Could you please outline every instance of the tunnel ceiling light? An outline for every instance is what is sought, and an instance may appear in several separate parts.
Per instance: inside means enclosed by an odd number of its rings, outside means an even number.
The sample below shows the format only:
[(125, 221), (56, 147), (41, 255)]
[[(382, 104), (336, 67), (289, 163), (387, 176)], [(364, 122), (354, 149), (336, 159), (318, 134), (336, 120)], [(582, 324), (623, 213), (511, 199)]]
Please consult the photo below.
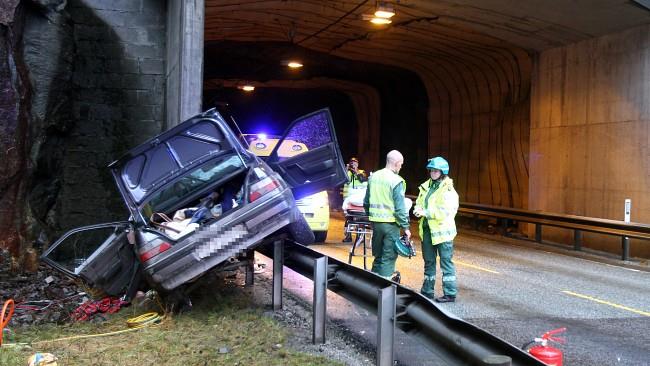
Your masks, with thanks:
[(246, 92), (251, 92), (255, 90), (255, 87), (252, 85), (242, 85), (238, 87), (238, 88)]
[(303, 66), (302, 62), (295, 60), (290, 60), (286, 65), (290, 68), (295, 69), (302, 68)]
[(383, 25), (392, 23), (392, 21), (390, 19), (377, 17), (373, 17), (370, 21), (371, 23), (379, 25)]
[[(388, 19), (394, 16), (395, 14), (394, 10), (392, 6), (383, 2), (378, 2), (376, 8), (376, 10), (374, 14), (375, 17), (380, 18)], [(388, 23), (383, 23), (386, 24)]]

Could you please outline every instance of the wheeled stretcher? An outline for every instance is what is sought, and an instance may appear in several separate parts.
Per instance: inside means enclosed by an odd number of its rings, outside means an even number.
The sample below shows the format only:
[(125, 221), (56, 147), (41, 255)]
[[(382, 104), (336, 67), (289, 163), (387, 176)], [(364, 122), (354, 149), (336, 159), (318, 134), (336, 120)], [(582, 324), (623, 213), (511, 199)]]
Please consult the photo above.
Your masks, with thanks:
[[(349, 252), (348, 264), (352, 264), (352, 256), (363, 256), (363, 261), (364, 269), (367, 269), (367, 257), (372, 256), (367, 253), (367, 248), (371, 241), (372, 235), (372, 224), (369, 220), (368, 216), (362, 206), (358, 206), (351, 204), (344, 205), (345, 225), (344, 224), (345, 235), (349, 234), (353, 236), (352, 245)], [(355, 252), (360, 245), (362, 248), (362, 254), (356, 254)]]

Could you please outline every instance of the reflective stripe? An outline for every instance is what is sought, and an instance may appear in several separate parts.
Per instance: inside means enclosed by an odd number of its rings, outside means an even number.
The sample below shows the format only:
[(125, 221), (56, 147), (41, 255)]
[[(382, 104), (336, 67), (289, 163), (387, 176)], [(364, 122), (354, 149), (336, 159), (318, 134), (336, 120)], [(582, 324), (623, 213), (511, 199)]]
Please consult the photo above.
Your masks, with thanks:
[(451, 282), (456, 281), (456, 277), (455, 275), (453, 276), (443, 276), (442, 279), (443, 282)]
[[(454, 237), (457, 233), (457, 231), (455, 230), (447, 230), (443, 231), (434, 231), (436, 232), (430, 231), (432, 237), (440, 237), (454, 235)], [(450, 240), (445, 240), (448, 241)]]
[(369, 204), (369, 207), (379, 209), (392, 209), (394, 208), (390, 205), (380, 204)]

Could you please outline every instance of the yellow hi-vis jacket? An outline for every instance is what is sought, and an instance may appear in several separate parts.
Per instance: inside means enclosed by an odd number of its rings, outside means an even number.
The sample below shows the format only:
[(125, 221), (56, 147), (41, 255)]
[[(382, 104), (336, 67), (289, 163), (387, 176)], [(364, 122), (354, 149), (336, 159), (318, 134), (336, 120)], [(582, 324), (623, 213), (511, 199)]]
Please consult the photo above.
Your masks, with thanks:
[(419, 226), (419, 232), (421, 239), (423, 236), (423, 228), (424, 220), (427, 220), (433, 245), (453, 240), (457, 233), (454, 219), (459, 206), (459, 197), (453, 186), (453, 182), (451, 178), (445, 177), (435, 191), (426, 199), (433, 180), (429, 179), (419, 186), (419, 194), (415, 205), (424, 209), (424, 216), (420, 219)]
[[(367, 184), (366, 182), (362, 182), (357, 175), (348, 169), (347, 174), (348, 181), (344, 184), (342, 194), (344, 199), (348, 197), (351, 189), (360, 188), (365, 188)], [(365, 171), (360, 169), (359, 169), (357, 174), (361, 174), (365, 176)]]
[(393, 200), (393, 189), (402, 182), (405, 190), (406, 183), (403, 178), (389, 169), (385, 168), (372, 174), (369, 180), (368, 188), (369, 190), (369, 220), (373, 222), (396, 222), (395, 213), (395, 204)]

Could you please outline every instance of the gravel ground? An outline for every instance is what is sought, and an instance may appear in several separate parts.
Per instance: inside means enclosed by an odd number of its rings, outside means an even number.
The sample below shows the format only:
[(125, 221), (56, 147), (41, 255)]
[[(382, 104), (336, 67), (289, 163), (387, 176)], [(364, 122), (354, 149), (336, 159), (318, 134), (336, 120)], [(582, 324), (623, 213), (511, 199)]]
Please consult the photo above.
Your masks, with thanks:
[[(283, 309), (278, 311), (266, 310), (265, 315), (274, 319), (284, 326), (291, 334), (287, 347), (300, 352), (323, 356), (350, 366), (359, 366), (374, 365), (375, 357), (374, 350), (357, 337), (354, 337), (348, 329), (341, 325), (331, 321), (326, 321), (326, 344), (312, 344), (312, 321), (311, 304), (293, 295), (285, 290), (283, 294)], [(256, 299), (270, 306), (272, 297), (272, 283), (268, 273), (256, 274), (254, 289)]]

